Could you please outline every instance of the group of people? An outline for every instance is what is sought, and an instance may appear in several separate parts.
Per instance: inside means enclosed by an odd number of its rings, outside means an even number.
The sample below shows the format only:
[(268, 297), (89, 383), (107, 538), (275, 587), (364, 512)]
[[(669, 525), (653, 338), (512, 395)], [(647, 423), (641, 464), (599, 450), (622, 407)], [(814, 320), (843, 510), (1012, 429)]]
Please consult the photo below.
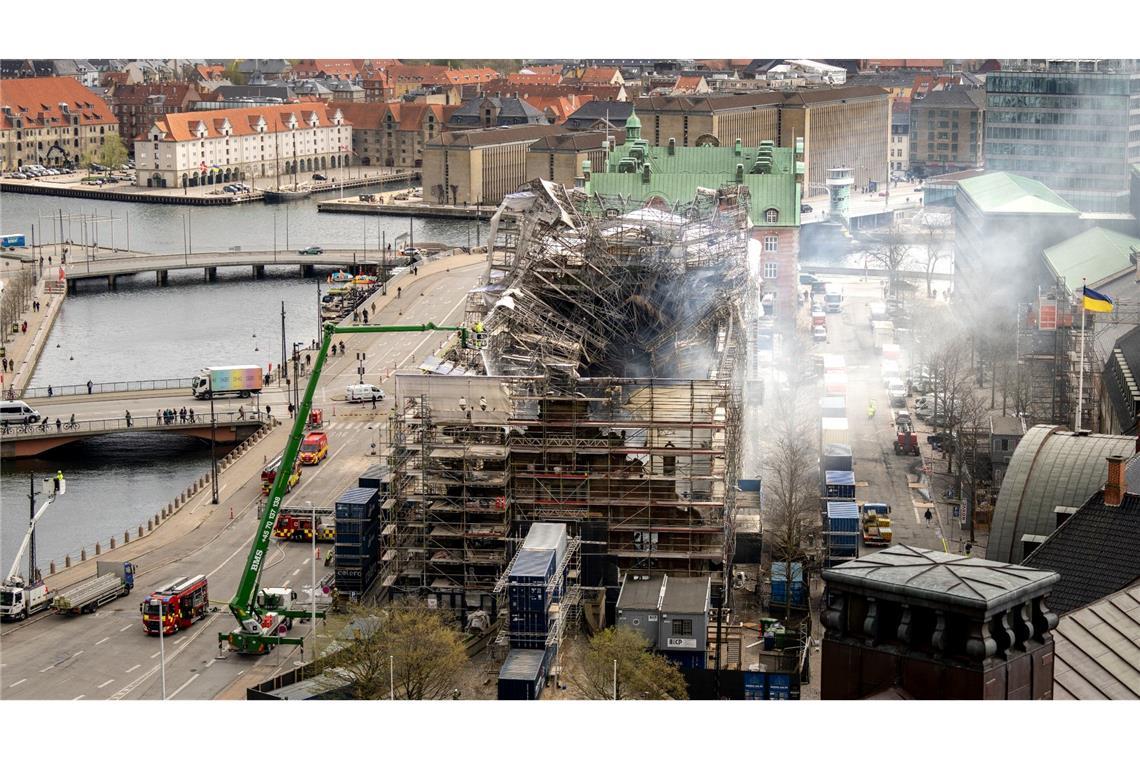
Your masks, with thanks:
[(33, 305), (32, 303), (33, 311), (34, 312), (39, 312), (41, 308), (41, 303), (37, 300), (33, 300)]
[(195, 411), (191, 408), (183, 407), (179, 409), (168, 409), (156, 411), (156, 423), (169, 425), (178, 422), (185, 423), (188, 421), (192, 423), (195, 422)]

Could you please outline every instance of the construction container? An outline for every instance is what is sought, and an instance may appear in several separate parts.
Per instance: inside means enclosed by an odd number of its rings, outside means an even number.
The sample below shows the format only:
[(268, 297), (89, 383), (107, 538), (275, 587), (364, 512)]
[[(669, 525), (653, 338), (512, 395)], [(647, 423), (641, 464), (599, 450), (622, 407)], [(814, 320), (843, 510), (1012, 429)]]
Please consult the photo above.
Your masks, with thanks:
[(498, 686), (498, 700), (536, 700), (540, 698), (545, 683), (548, 664), (548, 654), (546, 650), (524, 649), (510, 649), (499, 673)]
[(820, 411), (821, 417), (846, 418), (847, 414), (845, 396), (827, 396), (820, 399)]
[(825, 370), (824, 381), (824, 391), (829, 396), (846, 396), (848, 384), (848, 376), (845, 370)]
[(821, 451), (827, 446), (833, 444), (840, 444), (850, 446), (848, 420), (844, 418), (825, 417), (821, 419), (820, 431)]
[(358, 487), (346, 490), (335, 502), (335, 517), (353, 519), (373, 519), (378, 515), (379, 501), (379, 493), (377, 488), (362, 488)]
[(767, 673), (759, 671), (747, 671), (743, 674), (744, 694), (744, 700), (767, 700)]
[(659, 650), (657, 653), (674, 663), (681, 669), (692, 670), (703, 670), (707, 668), (707, 663), (708, 657), (706, 652), (683, 652), (668, 650)]
[(789, 585), (785, 562), (773, 562), (771, 576), (771, 604), (776, 605), (782, 605), (787, 603), (788, 596), (790, 588), (791, 604), (798, 606), (803, 606), (807, 598), (807, 592), (801, 563), (791, 563), (791, 580)]
[(853, 455), (850, 445), (844, 444), (827, 444), (822, 448), (821, 469), (825, 471), (830, 470), (836, 471), (841, 470), (853, 471)]
[(547, 614), (552, 598), (547, 592), (547, 587), (556, 569), (554, 548), (540, 551), (520, 550), (508, 578), (508, 602), (512, 612), (526, 612)]
[(857, 506), (854, 501), (832, 501), (827, 503), (826, 512), (827, 523), (825, 527), (827, 531), (826, 544), (829, 567), (837, 561), (846, 561), (857, 557), (861, 536), (860, 518)]
[(381, 464), (374, 464), (366, 469), (358, 478), (358, 486), (361, 488), (372, 488), (377, 490), (382, 496), (387, 495), (390, 491), (391, 479), (390, 470), (387, 465)]
[(792, 674), (786, 673), (767, 673), (767, 691), (769, 700), (788, 700), (793, 698), (792, 693)]
[(829, 499), (837, 499), (850, 500), (855, 498), (855, 483), (854, 472), (847, 470), (826, 470), (825, 475), (825, 496)]
[(844, 356), (840, 354), (829, 353), (822, 355), (822, 360), (824, 371), (843, 370), (847, 369)]
[(551, 550), (555, 551), (554, 562), (555, 569), (560, 567), (567, 551), (568, 539), (566, 525), (561, 523), (534, 523), (530, 526), (520, 551), (538, 551)]

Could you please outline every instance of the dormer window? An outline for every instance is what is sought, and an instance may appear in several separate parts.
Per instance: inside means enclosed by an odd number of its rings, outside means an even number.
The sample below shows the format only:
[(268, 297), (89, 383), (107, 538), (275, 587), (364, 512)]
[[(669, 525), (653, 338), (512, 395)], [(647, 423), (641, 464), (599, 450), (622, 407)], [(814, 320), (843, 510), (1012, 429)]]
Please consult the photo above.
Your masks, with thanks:
[(774, 208), (770, 208), (765, 211), (765, 219), (766, 223), (771, 224), (778, 223), (779, 217), (779, 211)]

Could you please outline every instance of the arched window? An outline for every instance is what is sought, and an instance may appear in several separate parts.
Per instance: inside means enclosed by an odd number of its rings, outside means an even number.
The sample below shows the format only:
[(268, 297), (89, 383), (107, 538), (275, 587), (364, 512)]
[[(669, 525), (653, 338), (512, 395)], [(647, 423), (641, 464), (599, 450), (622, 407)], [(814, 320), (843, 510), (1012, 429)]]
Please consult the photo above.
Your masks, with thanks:
[(770, 208), (765, 211), (765, 219), (766, 223), (773, 224), (778, 222), (779, 218), (779, 211), (774, 208)]

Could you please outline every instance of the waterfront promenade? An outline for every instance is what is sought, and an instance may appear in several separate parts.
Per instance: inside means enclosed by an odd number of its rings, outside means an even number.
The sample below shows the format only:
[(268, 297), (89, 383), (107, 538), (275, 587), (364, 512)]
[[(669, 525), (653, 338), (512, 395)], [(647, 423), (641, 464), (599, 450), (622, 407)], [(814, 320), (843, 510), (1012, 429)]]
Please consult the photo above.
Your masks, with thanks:
[(8, 324), (4, 326), (7, 337), (5, 344), (5, 357), (14, 369), (0, 374), (2, 387), (7, 394), (17, 397), (33, 375), (36, 363), (50, 334), (52, 327), (66, 296), (64, 289), (54, 285), (59, 280), (48, 276), (58, 271), (58, 267), (51, 267), (5, 259), (0, 270), (3, 278), (7, 279), (22, 268), (38, 267), (40, 272), (33, 299), (41, 303), (40, 311), (33, 311), (30, 300), (18, 320), (19, 324), (27, 321), (27, 330), (10, 333)]

